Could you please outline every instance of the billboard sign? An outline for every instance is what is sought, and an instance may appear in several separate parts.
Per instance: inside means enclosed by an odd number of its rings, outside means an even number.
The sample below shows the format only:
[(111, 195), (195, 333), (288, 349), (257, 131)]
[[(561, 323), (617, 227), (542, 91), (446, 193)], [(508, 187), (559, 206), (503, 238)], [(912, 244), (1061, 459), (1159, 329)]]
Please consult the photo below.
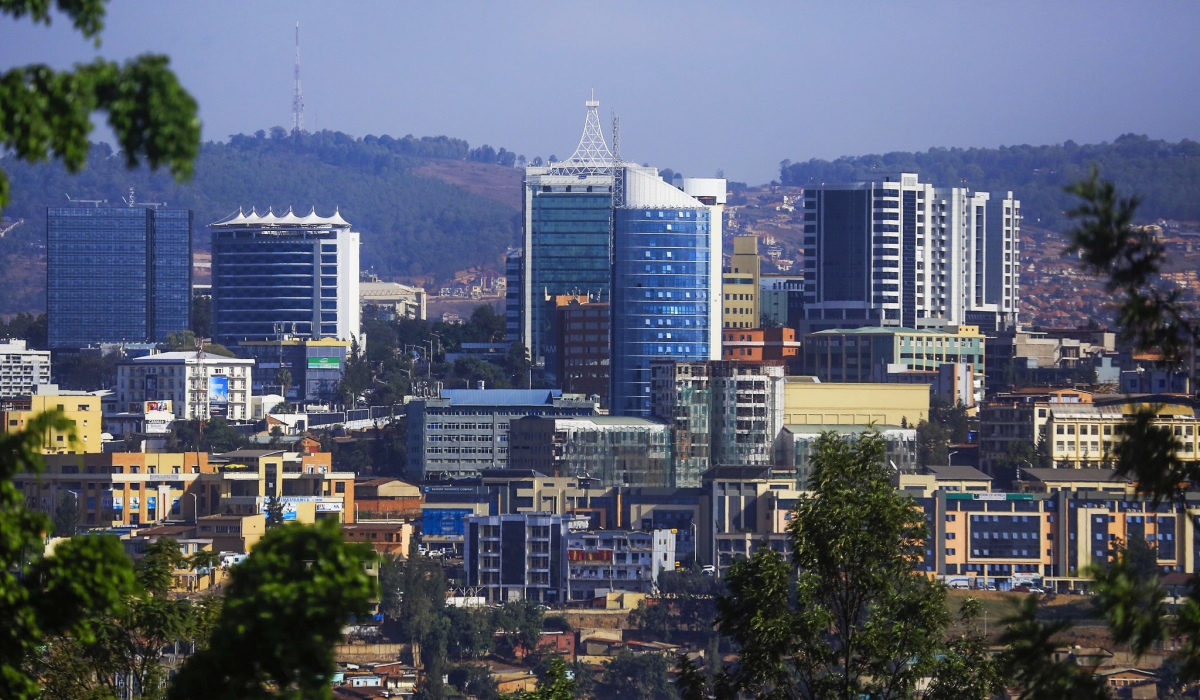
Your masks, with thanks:
[(575, 562), (598, 562), (611, 563), (613, 560), (613, 550), (586, 550), (570, 549), (568, 552), (568, 561)]
[(228, 414), (229, 392), (229, 378), (225, 376), (219, 376), (215, 375), (209, 377), (209, 417), (226, 417)]
[(172, 412), (172, 402), (169, 400), (157, 400), (153, 401), (144, 401), (142, 408), (143, 413), (158, 412)]
[(467, 518), (474, 514), (472, 509), (445, 508), (424, 508), (422, 512), (422, 531), (425, 536), (465, 536), (465, 531), (464, 525)]
[(307, 357), (307, 369), (312, 370), (340, 370), (341, 358), (333, 357)]

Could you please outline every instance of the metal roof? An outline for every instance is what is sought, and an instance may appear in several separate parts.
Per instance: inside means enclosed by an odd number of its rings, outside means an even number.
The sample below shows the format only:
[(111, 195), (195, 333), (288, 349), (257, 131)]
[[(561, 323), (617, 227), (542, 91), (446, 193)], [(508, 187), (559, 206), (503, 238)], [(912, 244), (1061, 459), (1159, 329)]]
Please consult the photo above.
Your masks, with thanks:
[(562, 391), (558, 389), (443, 389), (440, 397), (450, 400), (452, 405), (506, 406), (531, 406), (550, 405), (553, 400), (562, 396)]

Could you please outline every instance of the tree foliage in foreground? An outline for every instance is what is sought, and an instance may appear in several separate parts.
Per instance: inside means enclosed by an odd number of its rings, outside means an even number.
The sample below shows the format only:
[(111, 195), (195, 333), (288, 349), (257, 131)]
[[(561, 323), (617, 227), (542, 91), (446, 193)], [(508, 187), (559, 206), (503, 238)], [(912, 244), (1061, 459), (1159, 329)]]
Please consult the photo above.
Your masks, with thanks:
[(12, 482), (17, 473), (40, 473), (45, 465), (40, 454), (41, 436), (52, 430), (69, 431), (72, 425), (58, 412), (39, 415), (30, 421), (25, 432), (0, 435), (0, 698), (34, 698), (39, 694), (36, 673), (29, 662), (48, 638), (67, 635), (88, 644), (97, 640), (96, 619), (114, 614), (135, 588), (133, 569), (118, 540), (110, 536), (75, 537), (59, 543), (52, 555), (46, 556), (44, 535), (52, 531), (52, 522), (45, 515), (26, 509), (25, 497)]
[[(190, 177), (199, 148), (200, 130), (196, 101), (185, 91), (169, 68), (167, 56), (146, 54), (121, 64), (99, 59), (87, 64), (78, 64), (72, 71), (56, 71), (46, 65), (36, 64), (13, 68), (0, 75), (0, 145), (20, 159), (34, 164), (51, 157), (62, 162), (70, 173), (78, 172), (86, 163), (90, 147), (91, 117), (96, 112), (104, 112), (123, 153), (125, 167), (133, 168), (144, 160), (154, 169), (164, 164), (180, 180)], [(75, 28), (98, 45), (105, 12), (104, 0), (56, 0), (54, 5), (71, 19)], [(19, 19), (28, 15), (34, 22), (51, 24), (51, 0), (0, 0), (0, 12)], [(0, 208), (8, 203), (10, 191), (7, 176), (0, 170)]]
[[(739, 647), (738, 662), (718, 672), (712, 691), (721, 699), (747, 694), (762, 698), (857, 698), (865, 694), (879, 698), (911, 698), (923, 680), (932, 676), (953, 687), (986, 690), (995, 684), (972, 680), (991, 666), (988, 660), (973, 658), (971, 663), (947, 664), (944, 659), (972, 652), (977, 647), (947, 644), (943, 638), (949, 622), (943, 585), (916, 573), (928, 535), (923, 515), (906, 496), (897, 494), (882, 463), (886, 445), (876, 432), (851, 442), (829, 433), (817, 440), (809, 493), (799, 500), (789, 529), (792, 559), (764, 545), (751, 559), (735, 562), (724, 579), (730, 594), (719, 599), (716, 626)], [(708, 691), (691, 686), (684, 690), (693, 697)]]
[(231, 571), (231, 580), (226, 588), (225, 603), (212, 632), (213, 644), (190, 658), (171, 684), (169, 700), (207, 700), (269, 698), (331, 698), (330, 683), (335, 669), (333, 648), (342, 638), (342, 629), (348, 622), (368, 616), (370, 600), (376, 595), (376, 583), (363, 567), (376, 556), (368, 545), (344, 543), (338, 525), (329, 520), (310, 526), (292, 524), (273, 528), (261, 539), (250, 556)]

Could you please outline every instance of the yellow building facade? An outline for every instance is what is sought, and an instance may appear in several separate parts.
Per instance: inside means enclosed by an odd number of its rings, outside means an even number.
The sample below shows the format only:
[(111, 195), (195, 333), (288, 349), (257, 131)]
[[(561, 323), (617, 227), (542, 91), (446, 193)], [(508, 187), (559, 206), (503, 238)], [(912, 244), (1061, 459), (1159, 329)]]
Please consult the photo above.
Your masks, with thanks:
[(756, 328), (760, 326), (761, 310), (760, 287), (761, 269), (757, 246), (757, 237), (752, 235), (744, 235), (734, 237), (734, 249), (729, 268), (723, 272), (723, 328)]
[(788, 377), (784, 388), (784, 425), (824, 424), (829, 425), (861, 425), (873, 423), (881, 425), (906, 425), (913, 427), (922, 420), (928, 420), (930, 391), (927, 385), (855, 383), (825, 383), (816, 381), (810, 377)]
[(0, 404), (0, 418), (5, 433), (23, 431), (31, 420), (40, 414), (57, 409), (71, 422), (74, 435), (74, 442), (69, 431), (48, 430), (42, 439), (42, 453), (48, 455), (90, 454), (102, 452), (101, 427), (102, 417), (100, 396), (85, 392), (62, 391), (55, 393), (36, 394), (6, 400)]

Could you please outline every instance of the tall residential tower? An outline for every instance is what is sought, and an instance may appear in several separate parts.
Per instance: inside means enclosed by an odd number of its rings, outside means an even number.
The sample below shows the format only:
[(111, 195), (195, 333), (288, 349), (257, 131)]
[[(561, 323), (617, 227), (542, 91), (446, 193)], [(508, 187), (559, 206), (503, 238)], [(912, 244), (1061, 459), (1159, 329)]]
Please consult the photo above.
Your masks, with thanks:
[(912, 328), (936, 328), (964, 323), (978, 325), (987, 332), (1016, 324), (1018, 311), (1020, 203), (1013, 199), (1011, 192), (996, 196), (955, 187), (941, 188), (919, 182), (916, 174), (900, 173), (869, 181), (806, 187), (804, 198), (804, 330), (885, 325)]

